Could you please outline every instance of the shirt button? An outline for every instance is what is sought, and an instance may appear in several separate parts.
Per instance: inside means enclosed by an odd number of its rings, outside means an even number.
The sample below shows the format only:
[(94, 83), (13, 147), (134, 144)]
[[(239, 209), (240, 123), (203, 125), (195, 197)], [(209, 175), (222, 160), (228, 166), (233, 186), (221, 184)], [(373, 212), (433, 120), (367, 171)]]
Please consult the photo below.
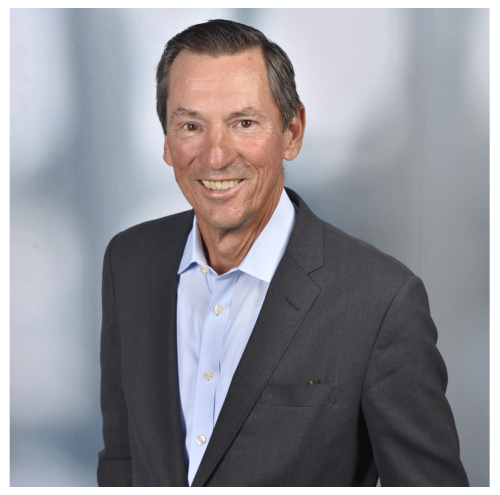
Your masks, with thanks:
[(216, 315), (222, 314), (223, 310), (222, 306), (218, 305), (217, 305), (214, 307), (214, 311)]
[(208, 275), (209, 271), (206, 267), (202, 267), (201, 270), (202, 273), (206, 275), (207, 273)]
[(203, 435), (199, 435), (197, 438), (197, 442), (201, 445), (205, 444), (206, 440), (206, 437)]
[(207, 381), (208, 380), (212, 379), (214, 377), (214, 373), (210, 370), (207, 370), (206, 372), (205, 370), (204, 377)]

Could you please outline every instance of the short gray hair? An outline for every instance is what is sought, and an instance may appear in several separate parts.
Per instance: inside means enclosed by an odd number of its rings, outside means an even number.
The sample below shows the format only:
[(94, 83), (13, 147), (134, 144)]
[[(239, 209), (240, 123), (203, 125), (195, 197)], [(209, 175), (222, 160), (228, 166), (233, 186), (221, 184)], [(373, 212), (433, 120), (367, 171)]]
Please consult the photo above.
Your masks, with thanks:
[(270, 92), (279, 110), (284, 132), (299, 109), (302, 105), (296, 89), (294, 68), (290, 60), (284, 51), (277, 44), (272, 42), (260, 31), (252, 27), (232, 21), (217, 19), (191, 26), (169, 40), (166, 46), (157, 67), (156, 80), (157, 85), (156, 98), (157, 113), (165, 135), (167, 134), (166, 109), (166, 103), (168, 95), (170, 68), (177, 55), (184, 49), (200, 55), (209, 55), (215, 57), (226, 55), (235, 55), (255, 47), (261, 47), (267, 68), (270, 84)]

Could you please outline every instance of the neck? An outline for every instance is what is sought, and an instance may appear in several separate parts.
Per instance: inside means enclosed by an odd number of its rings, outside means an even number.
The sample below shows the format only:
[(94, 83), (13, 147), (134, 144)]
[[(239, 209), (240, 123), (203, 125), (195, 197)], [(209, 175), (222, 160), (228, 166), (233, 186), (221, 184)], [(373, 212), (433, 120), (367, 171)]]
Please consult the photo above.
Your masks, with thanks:
[(223, 274), (240, 264), (261, 232), (267, 224), (272, 216), (279, 202), (283, 188), (280, 180), (280, 186), (273, 190), (265, 204), (250, 218), (242, 224), (237, 227), (228, 229), (217, 229), (212, 227), (204, 221), (201, 217), (197, 215), (197, 221), (200, 231), (204, 250), (209, 266), (219, 275)]

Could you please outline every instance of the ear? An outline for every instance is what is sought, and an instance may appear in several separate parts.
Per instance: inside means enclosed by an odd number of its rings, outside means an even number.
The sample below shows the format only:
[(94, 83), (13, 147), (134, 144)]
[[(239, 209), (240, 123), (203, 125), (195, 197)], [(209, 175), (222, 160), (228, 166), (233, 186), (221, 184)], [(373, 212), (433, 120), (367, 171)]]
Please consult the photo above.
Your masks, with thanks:
[(305, 116), (305, 108), (303, 104), (297, 111), (297, 115), (293, 118), (285, 132), (284, 158), (288, 161), (293, 160), (298, 154), (301, 148), (305, 130), (306, 119)]
[(167, 134), (166, 136), (165, 134), (164, 145), (164, 151), (163, 158), (166, 163), (170, 166), (172, 166), (173, 163), (172, 158), (169, 147)]

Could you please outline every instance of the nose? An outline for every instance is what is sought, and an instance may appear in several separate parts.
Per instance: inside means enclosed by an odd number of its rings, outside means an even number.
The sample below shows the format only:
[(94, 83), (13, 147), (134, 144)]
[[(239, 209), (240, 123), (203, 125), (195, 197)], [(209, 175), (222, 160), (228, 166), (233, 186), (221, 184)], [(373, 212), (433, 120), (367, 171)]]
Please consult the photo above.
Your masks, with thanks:
[(212, 169), (217, 170), (221, 169), (235, 161), (237, 157), (237, 153), (229, 131), (224, 124), (219, 126), (213, 127), (205, 134), (204, 146), (201, 158), (204, 165)]

